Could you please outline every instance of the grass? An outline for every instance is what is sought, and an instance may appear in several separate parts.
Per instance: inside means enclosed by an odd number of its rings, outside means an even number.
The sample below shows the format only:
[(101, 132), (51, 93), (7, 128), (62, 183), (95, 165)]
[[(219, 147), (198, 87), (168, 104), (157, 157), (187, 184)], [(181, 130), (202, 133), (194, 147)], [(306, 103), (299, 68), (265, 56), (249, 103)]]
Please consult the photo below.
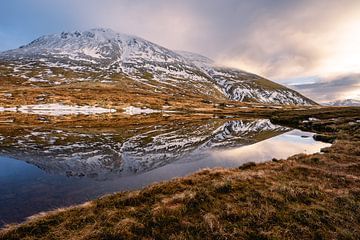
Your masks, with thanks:
[[(22, 224), (8, 226), (0, 232), (0, 239), (300, 239), (360, 239), (360, 123), (355, 122), (360, 118), (360, 108), (333, 108), (331, 112), (325, 109), (317, 109), (310, 111), (278, 112), (271, 121), (291, 126), (296, 126), (304, 130), (314, 131), (323, 135), (332, 136), (335, 140), (331, 147), (321, 150), (324, 152), (309, 155), (301, 154), (293, 156), (286, 160), (281, 159), (256, 165), (252, 163), (236, 169), (206, 169), (190, 176), (152, 185), (138, 191), (124, 192), (106, 196), (79, 206), (54, 211), (34, 217)], [(318, 118), (318, 120), (302, 122), (310, 116)]]
[[(125, 107), (132, 105), (139, 107), (148, 107), (161, 110), (164, 105), (171, 106), (166, 110), (175, 111), (198, 112), (229, 114), (233, 114), (235, 109), (225, 106), (229, 104), (238, 107), (244, 106), (249, 107), (247, 110), (241, 108), (241, 113), (252, 113), (255, 108), (264, 104), (253, 103), (249, 104), (229, 101), (218, 88), (214, 87), (214, 83), (199, 81), (192, 81), (184, 79), (167, 79), (167, 81), (158, 81), (149, 72), (144, 72), (139, 75), (144, 81), (135, 81), (122, 73), (106, 73), (100, 70), (95, 69), (91, 71), (80, 71), (56, 67), (49, 67), (39, 62), (25, 62), (21, 64), (7, 61), (0, 61), (0, 106), (9, 107), (31, 104), (60, 103), (78, 105), (93, 105), (116, 108), (120, 111)], [(259, 84), (266, 90), (281, 89), (284, 87), (255, 75), (248, 79), (238, 78), (240, 82), (245, 81), (247, 85)], [(48, 80), (48, 82), (39, 82), (27, 81), (31, 77)], [(261, 111), (268, 111), (272, 109), (266, 107)], [(19, 71), (14, 71), (15, 67), (16, 65)], [(255, 99), (247, 99), (253, 102)], [(285, 108), (292, 108), (292, 106), (288, 106)]]
[[(209, 98), (212, 100), (225, 100), (225, 97), (209, 83), (205, 83), (182, 81), (170, 84), (167, 82), (155, 81), (151, 73), (145, 72), (140, 76), (147, 81), (136, 81), (121, 73), (113, 73), (104, 75), (104, 72), (98, 71), (92, 71), (80, 72), (73, 70), (56, 67), (51, 67), (49, 75), (46, 71), (48, 67), (40, 63), (34, 63), (24, 66), (19, 66), (24, 75), (14, 71), (14, 66), (9, 62), (0, 61), (0, 106), (6, 106), (6, 107), (30, 104), (61, 102), (68, 104), (89, 105), (96, 105), (107, 107), (123, 108), (129, 105), (135, 105), (141, 107), (149, 107), (159, 109), (166, 103), (174, 104), (174, 108), (200, 108), (207, 105), (200, 102), (203, 98)], [(27, 81), (31, 77), (45, 79), (49, 82), (37, 82)], [(11, 99), (3, 94), (12, 94)], [(103, 80), (111, 80), (106, 82), (100, 82)], [(58, 85), (54, 83), (63, 83)], [(47, 92), (46, 96), (42, 95)], [(167, 100), (171, 97), (171, 101)]]

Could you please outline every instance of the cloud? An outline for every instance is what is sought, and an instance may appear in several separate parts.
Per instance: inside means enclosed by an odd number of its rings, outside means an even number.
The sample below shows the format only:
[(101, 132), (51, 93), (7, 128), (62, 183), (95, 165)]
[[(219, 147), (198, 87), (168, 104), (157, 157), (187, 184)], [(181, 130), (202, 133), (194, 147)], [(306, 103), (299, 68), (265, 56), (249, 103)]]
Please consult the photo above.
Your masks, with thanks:
[[(77, 25), (83, 28), (98, 27), (109, 27), (122, 32), (138, 35), (172, 49), (188, 50), (201, 53), (214, 59), (221, 64), (228, 65), (257, 73), (278, 81), (292, 77), (299, 77), (313, 75), (317, 75), (322, 77), (342, 74), (360, 69), (360, 48), (358, 43), (360, 39), (360, 1), (356, 0), (324, 0), (312, 1), (308, 0), (294, 1), (276, 0), (272, 1), (264, 0), (241, 1), (233, 0), (182, 0), (177, 1), (155, 0), (149, 1), (131, 0), (81, 0), (75, 1), (64, 0), (56, 2), (56, 9), (60, 9), (72, 18)], [(53, 1), (43, 1), (43, 4), (55, 6)]]
[[(321, 80), (320, 84), (334, 81), (335, 76), (353, 75), (360, 72), (360, 0), (319, 0), (315, 1), (307, 0), (250, 0), (246, 1), (230, 0), (154, 0), (150, 1), (138, 0), (34, 0), (30, 2), (25, 0), (13, 0), (2, 4), (0, 11), (0, 29), (4, 30), (8, 40), (17, 38), (29, 41), (41, 34), (97, 27), (108, 27), (120, 32), (134, 34), (172, 49), (197, 52), (212, 58), (220, 64), (235, 67), (259, 74), (281, 83), (285, 83), (292, 78), (305, 79), (312, 75)], [(353, 83), (345, 78), (339, 78), (335, 81), (343, 81), (344, 88), (328, 87), (329, 91), (343, 91), (347, 84)], [(0, 41), (0, 48), (13, 44)], [(20, 45), (17, 41), (13, 47)]]
[(360, 48), (358, 43), (360, 39), (360, 1), (311, 1), (300, 1), (296, 4), (292, 3), (290, 7), (284, 7), (280, 9), (272, 9), (256, 19), (246, 36), (240, 36), (238, 40), (228, 44), (229, 48), (222, 51), (222, 60), (227, 64), (237, 67), (242, 67), (280, 81), (283, 79), (313, 75), (317, 75), (322, 77), (347, 73), (353, 71), (360, 71)]
[(307, 84), (300, 84), (288, 86), (300, 92), (314, 100), (320, 102), (327, 102), (344, 99), (356, 99), (360, 100), (360, 74), (355, 74), (351, 75), (343, 76), (331, 79), (324, 79), (318, 82)]

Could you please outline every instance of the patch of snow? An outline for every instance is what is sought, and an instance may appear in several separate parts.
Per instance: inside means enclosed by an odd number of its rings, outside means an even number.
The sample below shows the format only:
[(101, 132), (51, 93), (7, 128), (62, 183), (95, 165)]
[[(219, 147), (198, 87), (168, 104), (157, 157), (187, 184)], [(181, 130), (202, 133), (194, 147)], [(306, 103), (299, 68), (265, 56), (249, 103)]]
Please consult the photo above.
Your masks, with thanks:
[(4, 93), (3, 96), (7, 98), (12, 97), (14, 95), (11, 93)]
[(144, 114), (148, 114), (161, 112), (161, 110), (157, 110), (148, 108), (141, 108), (130, 106), (129, 107), (123, 108), (126, 114), (131, 115)]
[(32, 82), (48, 82), (48, 80), (41, 79), (32, 77), (27, 81)]
[(14, 121), (14, 119), (7, 119), (3, 120), (0, 120), (0, 123), (13, 123)]
[(0, 112), (16, 112), (17, 110), (17, 108), (15, 107), (5, 108), (7, 107), (0, 107)]
[(83, 114), (88, 115), (93, 114), (112, 113), (117, 111), (114, 109), (109, 109), (100, 107), (90, 106), (65, 105), (57, 103), (47, 104), (29, 105), (25, 105), (15, 108), (8, 108), (0, 107), (0, 112), (19, 112), (28, 114), (47, 115), (54, 116), (58, 116), (76, 114)]
[(83, 51), (84, 54), (94, 58), (100, 58), (102, 57), (100, 53), (96, 49), (90, 48), (84, 48)]
[(319, 119), (311, 117), (307, 119), (310, 121), (318, 121)]

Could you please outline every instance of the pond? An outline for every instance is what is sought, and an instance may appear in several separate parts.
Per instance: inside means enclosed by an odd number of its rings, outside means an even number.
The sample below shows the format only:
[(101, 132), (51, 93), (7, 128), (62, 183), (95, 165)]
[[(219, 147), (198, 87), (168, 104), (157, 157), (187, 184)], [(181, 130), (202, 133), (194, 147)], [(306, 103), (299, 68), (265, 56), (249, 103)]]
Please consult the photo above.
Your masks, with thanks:
[(195, 122), (181, 121), (172, 121), (153, 124), (139, 124), (123, 127), (91, 128), (75, 128), (20, 126), (4, 127), (0, 129), (0, 225), (21, 221), (27, 217), (40, 212), (83, 202), (114, 192), (137, 189), (156, 182), (187, 175), (204, 168), (223, 167), (237, 167), (247, 162), (261, 162), (277, 158), (284, 158), (299, 153), (313, 153), (330, 144), (314, 141), (313, 134), (272, 124), (268, 119), (209, 119)]

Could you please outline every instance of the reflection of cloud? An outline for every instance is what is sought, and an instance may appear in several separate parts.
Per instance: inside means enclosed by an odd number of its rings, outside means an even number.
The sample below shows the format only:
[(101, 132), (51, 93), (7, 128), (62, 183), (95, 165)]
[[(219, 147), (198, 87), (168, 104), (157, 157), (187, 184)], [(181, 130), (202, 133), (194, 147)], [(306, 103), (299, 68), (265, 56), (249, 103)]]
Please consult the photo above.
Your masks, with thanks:
[[(312, 137), (307, 134), (297, 130), (293, 130), (293, 131), (268, 139), (257, 143), (239, 148), (227, 150), (220, 151), (216, 151), (212, 152), (212, 156), (216, 161), (221, 162), (229, 166), (238, 166), (247, 162), (251, 161), (258, 162), (262, 162), (270, 160), (272, 158), (284, 159), (295, 154), (301, 153), (305, 153), (309, 154), (317, 152), (322, 148), (331, 145), (323, 142), (314, 141)], [(303, 138), (300, 136), (308, 136), (307, 138)]]
[(292, 88), (315, 100), (315, 101), (324, 102), (332, 101), (340, 99), (347, 99), (349, 98), (360, 99), (360, 74), (355, 74), (353, 75), (343, 76), (331, 80), (316, 82), (318, 83), (303, 84), (291, 85), (291, 89)]

